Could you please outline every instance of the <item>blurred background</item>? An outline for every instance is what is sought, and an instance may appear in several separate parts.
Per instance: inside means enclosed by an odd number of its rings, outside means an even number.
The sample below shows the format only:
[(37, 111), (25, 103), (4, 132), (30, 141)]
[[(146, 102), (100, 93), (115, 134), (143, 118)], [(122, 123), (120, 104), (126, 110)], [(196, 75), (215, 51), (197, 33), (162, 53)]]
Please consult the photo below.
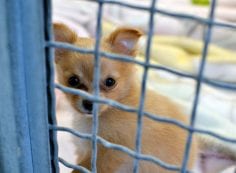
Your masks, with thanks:
[[(201, 61), (204, 36), (208, 28), (205, 24), (190, 19), (176, 18), (157, 13), (155, 17), (154, 33), (151, 54), (151, 62), (163, 66), (188, 74), (197, 75), (200, 61)], [(231, 138), (236, 138), (236, 92), (212, 87), (203, 83), (201, 90), (201, 95), (199, 105), (197, 111), (196, 127), (211, 131)], [(211, 39), (211, 43), (209, 47), (204, 77), (212, 80), (236, 84), (236, 29), (216, 26), (212, 28)], [(97, 3), (92, 1), (78, 0), (53, 0), (53, 21), (67, 24), (82, 37), (95, 37), (96, 31)], [(188, 79), (165, 72), (154, 70), (149, 70), (149, 87), (169, 97), (181, 106), (188, 116), (191, 114), (192, 104), (194, 98), (196, 82), (192, 79)], [(104, 36), (108, 34), (117, 27), (122, 26), (130, 26), (138, 28), (147, 33), (149, 30), (148, 26), (149, 12), (110, 4), (105, 4), (103, 9), (102, 32)], [(158, 0), (156, 6), (158, 9), (174, 13), (192, 15), (206, 19), (208, 18), (211, 4), (210, 0)], [(214, 21), (236, 26), (236, 0), (218, 0), (215, 12), (215, 17)], [(227, 143), (205, 136), (206, 140), (209, 145), (219, 145), (223, 147), (236, 158), (236, 145)], [(59, 153), (70, 160), (73, 160), (69, 153), (74, 153), (71, 146), (62, 139), (63, 147)], [(150, 0), (119, 0), (133, 5), (150, 7)], [(140, 53), (137, 58), (142, 62), (145, 56), (146, 40), (145, 34), (140, 42)], [(59, 123), (70, 126), (67, 119), (64, 116)], [(138, 72), (142, 75), (142, 68), (138, 67)], [(233, 169), (228, 169), (226, 173), (233, 173)]]

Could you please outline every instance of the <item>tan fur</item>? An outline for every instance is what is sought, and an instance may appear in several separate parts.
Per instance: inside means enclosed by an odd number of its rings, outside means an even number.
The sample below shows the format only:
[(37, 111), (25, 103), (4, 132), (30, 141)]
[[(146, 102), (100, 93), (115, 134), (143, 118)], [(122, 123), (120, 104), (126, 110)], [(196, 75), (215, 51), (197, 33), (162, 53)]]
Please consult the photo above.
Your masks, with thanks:
[[(187, 132), (179, 127), (169, 124), (153, 121), (145, 117), (143, 117), (142, 153), (155, 156), (170, 164), (181, 166), (183, 156), (186, 142)], [(138, 108), (139, 103), (140, 87), (140, 82), (136, 81), (135, 65), (129, 63), (112, 60), (102, 57), (101, 60), (101, 89), (100, 96), (107, 98), (112, 99), (123, 104)], [(111, 142), (122, 145), (134, 150), (135, 148), (135, 140), (137, 124), (137, 115), (133, 113), (128, 113), (106, 105), (101, 105), (99, 112), (99, 136)], [(67, 82), (69, 77), (73, 75), (79, 76), (81, 81), (87, 88), (87, 92), (92, 93), (92, 89), (94, 56), (75, 52), (65, 51), (63, 55), (56, 54), (58, 78), (60, 83), (69, 87)], [(129, 28), (120, 28), (113, 32), (110, 36), (102, 39), (101, 50), (108, 52), (123, 54), (134, 57), (136, 54), (136, 43), (141, 35), (140, 31)], [(99, 144), (97, 165), (98, 173), (127, 173), (132, 172), (133, 159), (124, 153), (105, 148)], [(145, 111), (155, 114), (176, 119), (187, 124), (186, 116), (182, 114), (178, 107), (168, 99), (151, 90), (147, 90), (145, 102)], [(153, 163), (149, 163), (145, 161), (140, 161), (140, 173), (165, 173), (172, 172), (161, 168)], [(85, 48), (94, 48), (94, 40), (89, 38), (82, 38), (78, 37), (72, 44)], [(78, 155), (78, 164), (90, 169), (91, 152), (82, 158)], [(116, 81), (116, 86), (109, 90), (103, 89), (103, 81), (108, 77), (113, 77)], [(81, 98), (78, 96), (67, 94), (67, 97), (74, 108), (81, 113), (78, 103)], [(189, 161), (189, 168), (191, 169), (195, 160), (197, 144), (194, 138)], [(90, 127), (92, 119), (85, 116), (81, 118), (81, 123), (85, 123)], [(57, 31), (58, 23), (55, 31), (55, 35), (60, 35), (62, 28), (67, 28), (64, 32), (74, 33), (63, 25)], [(68, 40), (68, 37), (63, 40)], [(68, 33), (63, 36), (68, 35)]]

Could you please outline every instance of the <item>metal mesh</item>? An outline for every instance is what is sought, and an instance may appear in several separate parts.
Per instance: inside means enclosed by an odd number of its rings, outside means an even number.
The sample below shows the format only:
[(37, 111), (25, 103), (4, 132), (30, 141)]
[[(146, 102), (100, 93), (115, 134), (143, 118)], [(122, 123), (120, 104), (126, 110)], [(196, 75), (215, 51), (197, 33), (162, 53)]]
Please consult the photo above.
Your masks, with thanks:
[[(211, 38), (213, 26), (218, 27), (222, 27), (236, 29), (236, 26), (226, 23), (214, 21), (214, 16), (216, 4), (216, 0), (212, 0), (208, 19), (180, 13), (169, 12), (169, 11), (159, 9), (156, 5), (156, 0), (152, 0), (150, 7), (144, 7), (114, 0), (97, 0), (98, 6), (97, 18), (95, 50), (83, 49), (66, 43), (54, 42), (52, 36), (52, 27), (51, 18), (48, 19), (47, 29), (50, 35), (51, 35), (45, 45), (51, 50), (49, 56), (51, 75), (50, 87), (54, 89), (55, 87), (65, 92), (81, 96), (94, 102), (93, 117), (93, 123), (92, 134), (87, 134), (81, 133), (75, 130), (64, 127), (58, 127), (56, 123), (48, 125), (52, 131), (64, 131), (83, 139), (92, 141), (92, 159), (91, 161), (92, 165), (91, 169), (93, 173), (96, 173), (97, 147), (97, 142), (108, 148), (123, 152), (134, 158), (134, 167), (133, 172), (136, 173), (139, 171), (139, 161), (142, 160), (148, 161), (158, 165), (166, 169), (178, 172), (188, 172), (187, 168), (189, 153), (191, 146), (193, 133), (206, 134), (230, 143), (236, 143), (236, 139), (231, 139), (206, 130), (194, 128), (194, 124), (196, 117), (196, 113), (198, 105), (201, 88), (201, 84), (204, 83), (216, 87), (231, 90), (236, 90), (236, 86), (235, 85), (223, 82), (215, 81), (204, 78), (203, 74), (209, 45)], [(208, 26), (204, 36), (204, 46), (202, 52), (202, 57), (199, 69), (198, 75), (196, 76), (181, 72), (163, 66), (151, 64), (149, 64), (154, 22), (154, 14), (160, 14), (176, 18), (193, 20)], [(150, 12), (149, 23), (149, 27), (146, 51), (145, 54), (145, 62), (143, 62), (124, 56), (107, 53), (99, 50), (100, 45), (101, 27), (103, 8), (103, 4), (115, 4), (121, 6)], [(147, 75), (149, 69), (163, 70), (176, 75), (196, 80), (195, 96), (194, 98), (192, 111), (190, 125), (188, 126), (176, 120), (149, 113), (144, 111), (144, 103), (146, 87)], [(142, 78), (142, 86), (140, 95), (141, 97), (138, 109), (124, 105), (113, 100), (103, 98), (99, 97), (100, 56), (119, 61), (124, 61), (128, 63), (134, 63), (144, 67), (144, 72)], [(150, 155), (146, 155), (141, 153), (142, 120), (143, 116), (159, 122), (168, 123), (179, 127), (188, 131), (188, 134), (182, 166), (179, 167), (165, 163), (159, 159)], [(86, 54), (94, 54), (95, 58), (94, 69), (94, 91), (93, 95), (87, 93), (83, 91), (69, 88), (53, 82), (53, 61), (53, 53), (52, 48), (62, 48)], [(136, 113), (138, 118), (137, 123), (136, 146), (134, 151), (126, 147), (109, 142), (97, 135), (98, 129), (98, 112), (99, 104), (106, 104), (124, 111)], [(58, 157), (57, 146), (55, 149), (53, 159), (56, 164), (59, 161), (66, 166), (75, 169), (79, 170), (82, 172), (91, 172), (87, 169), (77, 165), (73, 165)], [(50, 1), (48, 1), (48, 15), (51, 16), (51, 12)], [(52, 112), (54, 121), (55, 123), (55, 112)], [(55, 97), (51, 98), (55, 103)], [(56, 139), (54, 138), (54, 142), (56, 147)], [(57, 168), (55, 172), (59, 172)]]

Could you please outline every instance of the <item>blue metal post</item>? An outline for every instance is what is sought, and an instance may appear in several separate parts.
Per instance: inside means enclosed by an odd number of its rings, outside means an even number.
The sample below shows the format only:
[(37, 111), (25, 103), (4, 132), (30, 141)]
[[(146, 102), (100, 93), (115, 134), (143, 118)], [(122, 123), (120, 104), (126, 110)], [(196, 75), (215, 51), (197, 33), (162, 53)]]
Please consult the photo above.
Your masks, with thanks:
[(49, 143), (48, 115), (47, 98), (47, 88), (45, 62), (44, 35), (43, 1), (33, 0), (0, 0), (0, 50), (1, 54), (0, 61), (0, 113), (1, 117), (0, 124), (0, 160), (1, 158), (0, 169), (0, 173), (16, 173), (20, 172), (29, 173), (51, 173)]
[(16, 132), (16, 122), (14, 114), (14, 106), (13, 95), (12, 91), (13, 89), (11, 77), (11, 72), (9, 55), (7, 37), (7, 33), (6, 12), (6, 8), (5, 10), (6, 2), (1, 0), (0, 11), (0, 53), (1, 51), (0, 58), (0, 161), (1, 159), (0, 166), (0, 172), (16, 173), (20, 173), (18, 158), (19, 158), (18, 153), (18, 148)]

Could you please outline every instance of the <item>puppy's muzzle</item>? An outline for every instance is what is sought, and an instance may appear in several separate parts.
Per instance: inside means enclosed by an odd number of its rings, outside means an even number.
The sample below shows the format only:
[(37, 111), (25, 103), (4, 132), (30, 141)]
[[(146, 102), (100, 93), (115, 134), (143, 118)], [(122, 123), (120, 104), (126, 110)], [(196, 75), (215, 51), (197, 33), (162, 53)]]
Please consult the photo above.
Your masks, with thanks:
[(82, 103), (83, 108), (87, 111), (88, 111), (89, 114), (91, 114), (93, 109), (93, 103), (91, 101), (87, 100), (83, 100)]

